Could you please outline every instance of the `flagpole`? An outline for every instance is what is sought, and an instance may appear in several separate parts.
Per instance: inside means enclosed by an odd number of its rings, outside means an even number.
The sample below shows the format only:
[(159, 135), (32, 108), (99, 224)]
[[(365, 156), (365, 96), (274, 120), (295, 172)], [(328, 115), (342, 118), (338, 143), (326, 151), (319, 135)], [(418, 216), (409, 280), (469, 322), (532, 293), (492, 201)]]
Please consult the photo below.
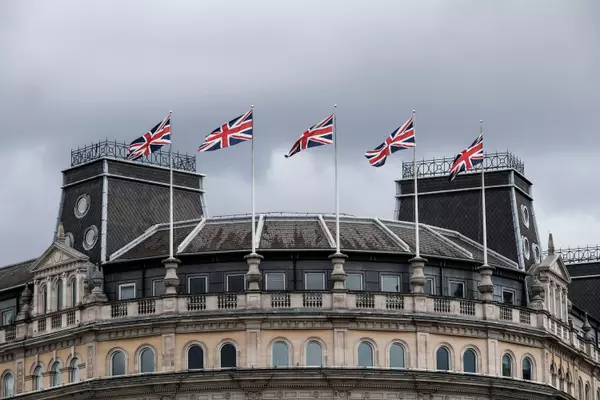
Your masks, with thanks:
[[(414, 212), (415, 216), (415, 240), (416, 254), (416, 258), (420, 258), (419, 226), (418, 203), (418, 189), (417, 180), (418, 172), (417, 174), (416, 151), (416, 142), (413, 148), (413, 164), (414, 186), (414, 200), (415, 208)], [(413, 110), (413, 129), (416, 135), (415, 114), (415, 110)]]
[[(484, 176), (485, 168), (485, 152), (484, 152), (482, 161), (481, 166), (481, 175), (482, 197), (482, 211), (483, 233), (483, 237), (484, 257), (483, 264), (486, 265), (488, 264), (487, 238), (486, 208), (485, 197), (485, 180)], [(480, 120), (480, 135), (483, 135), (483, 120)]]
[(255, 215), (255, 166), (254, 143), (255, 138), (254, 119), (254, 105), (251, 105), (252, 119), (252, 129), (251, 152), (251, 180), (252, 212), (252, 254), (256, 253), (256, 238)]
[(172, 111), (169, 111), (170, 135), (171, 138), (169, 146), (169, 158), (170, 180), (169, 188), (170, 190), (170, 218), (169, 241), (169, 258), (172, 259), (174, 258), (173, 241), (173, 222), (174, 218), (173, 205), (173, 183), (172, 148), (172, 130), (171, 117)]
[(334, 155), (335, 169), (335, 199), (336, 203), (335, 207), (336, 217), (336, 254), (340, 254), (340, 239), (339, 216), (339, 200), (338, 177), (338, 154), (336, 120), (336, 111), (337, 105), (334, 105), (333, 122), (333, 131), (334, 149), (335, 157)]

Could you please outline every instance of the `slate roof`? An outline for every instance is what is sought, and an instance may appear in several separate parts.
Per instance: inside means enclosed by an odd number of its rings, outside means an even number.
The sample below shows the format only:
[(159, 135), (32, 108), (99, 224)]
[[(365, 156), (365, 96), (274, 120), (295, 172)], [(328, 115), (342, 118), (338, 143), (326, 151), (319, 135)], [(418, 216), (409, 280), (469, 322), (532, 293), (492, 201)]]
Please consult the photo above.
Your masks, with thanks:
[(29, 267), (37, 260), (35, 259), (30, 260), (10, 265), (0, 268), (0, 281), (2, 285), (3, 290), (16, 286), (20, 286), (24, 284), (33, 280), (33, 274), (29, 272)]
[(568, 295), (573, 304), (590, 314), (597, 319), (600, 319), (600, 303), (598, 300), (598, 291), (600, 288), (600, 276), (596, 277), (592, 277), (580, 279), (573, 279), (569, 285), (569, 289)]

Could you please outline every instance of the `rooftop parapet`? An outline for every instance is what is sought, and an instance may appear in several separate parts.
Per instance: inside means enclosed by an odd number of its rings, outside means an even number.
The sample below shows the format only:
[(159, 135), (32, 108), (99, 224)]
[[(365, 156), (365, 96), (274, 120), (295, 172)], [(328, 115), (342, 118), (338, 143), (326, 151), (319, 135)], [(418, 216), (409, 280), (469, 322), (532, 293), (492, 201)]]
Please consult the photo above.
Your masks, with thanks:
[[(560, 248), (555, 250), (555, 254), (559, 254), (565, 264), (585, 263), (590, 262), (600, 262), (600, 245), (595, 246), (591, 246), (571, 248)], [(544, 257), (548, 255), (548, 250), (543, 252)]]

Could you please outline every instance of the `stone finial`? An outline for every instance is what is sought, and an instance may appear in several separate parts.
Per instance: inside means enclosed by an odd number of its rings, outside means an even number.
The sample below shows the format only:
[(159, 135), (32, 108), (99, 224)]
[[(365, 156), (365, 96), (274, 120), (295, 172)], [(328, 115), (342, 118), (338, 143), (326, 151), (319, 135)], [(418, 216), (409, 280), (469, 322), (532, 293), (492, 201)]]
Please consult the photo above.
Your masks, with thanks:
[(554, 255), (555, 253), (555, 249), (554, 244), (553, 237), (552, 233), (549, 233), (548, 244), (548, 255)]
[(584, 341), (589, 342), (593, 341), (593, 337), (590, 331), (592, 329), (589, 323), (588, 316), (587, 312), (586, 314), (585, 312), (584, 322), (582, 328), (583, 333), (584, 331)]
[(415, 257), (409, 260), (411, 268), (411, 274), (410, 278), (411, 292), (419, 294), (423, 294), (426, 281), (426, 278), (424, 274), (424, 267), (427, 260), (424, 258), (419, 257)]
[(531, 287), (532, 296), (532, 300), (529, 305), (531, 309), (542, 310), (544, 306), (545, 290), (544, 285), (540, 281), (536, 274), (533, 277), (533, 283)]
[(91, 280), (93, 285), (93, 289), (84, 299), (84, 303), (86, 304), (100, 302), (106, 302), (108, 301), (107, 297), (102, 288), (104, 280), (104, 277), (102, 272), (99, 268), (95, 268), (92, 272), (91, 276)]
[(329, 258), (332, 262), (333, 266), (333, 269), (331, 273), (331, 278), (333, 282), (333, 291), (345, 291), (345, 283), (347, 275), (344, 269), (344, 264), (348, 256), (342, 253), (337, 252), (329, 256)]
[(56, 242), (63, 244), (65, 243), (65, 236), (64, 227), (61, 221), (58, 226), (56, 238)]
[(180, 281), (177, 275), (177, 269), (181, 261), (175, 258), (168, 258), (162, 261), (163, 265), (164, 264), (166, 272), (165, 277), (163, 281), (165, 288), (165, 295), (176, 295), (177, 291)]
[(261, 255), (256, 253), (250, 253), (244, 257), (248, 264), (248, 272), (245, 274), (248, 287), (247, 286), (247, 291), (261, 291), (262, 275), (259, 268), (261, 261), (265, 258)]
[(477, 268), (477, 270), (481, 276), (481, 281), (478, 286), (478, 290), (482, 296), (482, 301), (489, 302), (493, 301), (493, 296), (494, 286), (491, 278), (495, 268), (486, 264), (484, 264)]
[(25, 288), (22, 292), (20, 297), (19, 306), (20, 310), (16, 318), (17, 322), (18, 321), (26, 320), (30, 318), (30, 313), (31, 305), (30, 305), (32, 298), (32, 292), (29, 286), (25, 286)]

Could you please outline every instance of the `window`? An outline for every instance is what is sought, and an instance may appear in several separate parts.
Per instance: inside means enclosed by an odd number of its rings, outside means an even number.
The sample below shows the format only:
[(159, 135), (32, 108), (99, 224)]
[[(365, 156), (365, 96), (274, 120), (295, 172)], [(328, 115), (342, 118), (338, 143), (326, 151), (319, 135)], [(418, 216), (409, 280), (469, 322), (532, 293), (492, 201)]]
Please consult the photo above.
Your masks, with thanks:
[(397, 343), (393, 343), (390, 347), (389, 362), (391, 368), (405, 368), (405, 352), (404, 348), (401, 344)]
[(129, 283), (127, 284), (120, 284), (119, 287), (119, 300), (126, 300), (133, 299), (136, 297), (136, 293), (135, 283)]
[(96, 226), (92, 225), (85, 231), (84, 236), (83, 245), (84, 249), (89, 250), (93, 248), (97, 241), (98, 237), (98, 230)]
[(72, 233), (68, 232), (66, 234), (65, 232), (65, 237), (64, 242), (65, 246), (72, 248), (74, 244), (74, 237)]
[(60, 278), (57, 282), (56, 287), (56, 310), (62, 310), (63, 306), (63, 283), (61, 279)]
[(515, 292), (511, 290), (503, 289), (502, 292), (502, 301), (505, 305), (506, 304), (514, 305), (515, 293)]
[(449, 296), (463, 298), (465, 297), (464, 282), (450, 281), (449, 282)]
[(154, 351), (150, 348), (144, 348), (140, 353), (140, 373), (148, 373), (155, 372), (155, 356)]
[(89, 209), (90, 202), (90, 198), (88, 194), (84, 194), (80, 196), (77, 198), (76, 203), (74, 211), (77, 218), (81, 218), (86, 215)]
[(527, 380), (532, 380), (532, 364), (531, 360), (527, 357), (523, 359), (522, 366), (522, 379)]
[(126, 365), (125, 354), (121, 351), (116, 351), (112, 354), (110, 363), (111, 371), (111, 376), (117, 376), (126, 374)]
[(382, 275), (381, 280), (381, 290), (384, 292), (400, 292), (400, 276), (396, 275)]
[(424, 289), (425, 294), (431, 295), (435, 295), (435, 279), (433, 278), (426, 278), (426, 281)]
[(284, 341), (278, 341), (273, 344), (272, 349), (272, 367), (280, 367), (289, 366), (289, 347)]
[(191, 345), (188, 350), (187, 360), (188, 366), (186, 367), (190, 370), (197, 369), (204, 369), (204, 356), (202, 347), (198, 345)]
[(11, 325), (13, 322), (13, 310), (11, 309), (7, 310), (2, 311), (2, 322), (3, 326)]
[(48, 309), (48, 293), (47, 286), (44, 286), (42, 290), (42, 307), (43, 313), (47, 313)]
[(448, 371), (450, 368), (450, 355), (449, 351), (446, 347), (442, 346), (437, 350), (436, 355), (436, 368), (437, 370), (441, 370)]
[(207, 276), (194, 276), (188, 278), (188, 294), (204, 294), (208, 292), (207, 281)]
[(358, 366), (363, 367), (372, 367), (374, 363), (373, 357), (374, 353), (373, 348), (371, 344), (367, 342), (361, 342), (358, 348)]
[(583, 393), (583, 383), (581, 379), (582, 378), (579, 378), (578, 385), (578, 392), (579, 400), (584, 400)]
[(553, 387), (557, 388), (557, 381), (556, 368), (554, 363), (552, 363), (550, 369), (551, 379), (551, 383)]
[(522, 203), (521, 208), (521, 213), (523, 224), (526, 228), (529, 228), (530, 224), (530, 216), (529, 211), (526, 205)]
[(79, 373), (79, 367), (78, 365), (79, 361), (76, 357), (70, 362), (69, 377), (69, 382), (73, 383), (75, 382), (79, 382), (80, 378)]
[(505, 377), (512, 377), (512, 362), (513, 364), (512, 357), (508, 354), (504, 354), (502, 358), (502, 376)]
[(477, 357), (476, 352), (472, 349), (468, 349), (464, 352), (463, 356), (464, 372), (471, 373), (476, 373), (477, 371)]
[(77, 304), (77, 290), (76, 279), (72, 279), (70, 282), (69, 286), (69, 290), (71, 297), (71, 301), (70, 305), (71, 307), (75, 307)]
[(530, 243), (527, 237), (523, 236), (522, 235), (522, 240), (523, 254), (526, 260), (529, 260), (530, 258), (531, 253), (530, 252)]
[(319, 367), (323, 366), (323, 351), (322, 347), (320, 343), (316, 341), (310, 341), (306, 347), (306, 366), (315, 367)]
[(166, 294), (166, 288), (164, 284), (164, 280), (162, 279), (152, 280), (152, 295), (155, 296), (162, 296)]
[(285, 283), (286, 277), (285, 273), (278, 272), (265, 273), (265, 290), (272, 291), (285, 291)]
[(325, 277), (324, 273), (305, 273), (305, 290), (325, 290)]
[(61, 384), (61, 366), (60, 362), (55, 362), (52, 367), (51, 374), (51, 386), (53, 387), (57, 386)]
[(362, 274), (347, 274), (345, 285), (346, 289), (351, 290), (358, 291), (362, 291), (363, 289), (363, 279)]
[(4, 376), (2, 380), (2, 398), (6, 398), (14, 396), (14, 378), (11, 372), (7, 372)]
[(237, 293), (246, 291), (245, 290), (245, 275), (241, 274), (237, 274), (239, 275), (228, 275), (227, 278), (227, 291), (229, 292), (233, 292)]
[(237, 351), (234, 345), (230, 343), (227, 343), (222, 346), (220, 351), (221, 363), (221, 368), (237, 368)]
[(33, 374), (34, 376), (33, 384), (34, 390), (39, 390), (43, 389), (43, 383), (42, 370), (41, 366), (37, 366), (35, 369)]

